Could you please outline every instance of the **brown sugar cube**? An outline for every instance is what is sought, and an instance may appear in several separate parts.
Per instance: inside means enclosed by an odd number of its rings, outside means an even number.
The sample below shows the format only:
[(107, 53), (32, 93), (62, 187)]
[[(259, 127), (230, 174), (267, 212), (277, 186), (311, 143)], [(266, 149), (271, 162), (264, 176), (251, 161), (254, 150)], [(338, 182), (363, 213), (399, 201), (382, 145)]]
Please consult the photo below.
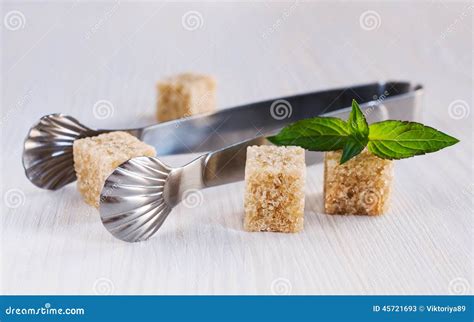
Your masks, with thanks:
[(244, 226), (246, 231), (298, 232), (303, 229), (304, 215), (304, 191), (306, 170), (304, 154), (304, 149), (297, 147), (279, 147), (278, 146), (254, 146), (248, 147), (245, 171), (245, 180), (246, 188), (244, 200), (245, 213)]
[(390, 201), (391, 185), (393, 174), (393, 161), (382, 159), (372, 154), (369, 151), (365, 150), (347, 162), (341, 165), (339, 163), (342, 153), (341, 151), (328, 152), (325, 154), (324, 171), (324, 206), (326, 214), (380, 215), (384, 213), (388, 209)]
[(155, 149), (139, 140), (135, 137), (125, 132), (118, 131), (99, 135), (94, 137), (90, 137), (76, 140), (73, 146), (74, 165), (77, 178), (77, 186), (86, 203), (98, 208), (99, 204), (100, 194), (106, 179), (113, 171), (117, 167), (124, 162), (132, 158), (142, 156), (147, 156), (151, 157), (156, 155)]
[(216, 106), (216, 81), (212, 76), (188, 73), (184, 73), (171, 77), (159, 82), (157, 86), (159, 94), (158, 98), (157, 115), (158, 121), (162, 122), (190, 116), (197, 114), (211, 112), (215, 110)]

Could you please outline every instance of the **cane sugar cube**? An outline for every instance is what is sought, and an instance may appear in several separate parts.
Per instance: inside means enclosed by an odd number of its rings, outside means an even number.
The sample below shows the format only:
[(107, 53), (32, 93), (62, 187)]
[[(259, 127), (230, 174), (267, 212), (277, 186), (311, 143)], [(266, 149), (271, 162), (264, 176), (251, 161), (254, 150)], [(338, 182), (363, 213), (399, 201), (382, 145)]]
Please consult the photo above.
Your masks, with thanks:
[(74, 165), (77, 178), (77, 186), (86, 203), (98, 208), (99, 204), (100, 194), (106, 179), (113, 171), (117, 167), (126, 161), (132, 158), (142, 156), (147, 156), (151, 157), (156, 155), (155, 149), (139, 140), (135, 137), (125, 132), (118, 131), (102, 134), (94, 137), (90, 137), (76, 140), (73, 146)]
[(197, 114), (211, 112), (215, 110), (216, 106), (216, 81), (212, 76), (189, 73), (184, 73), (166, 79), (158, 83), (158, 96), (157, 117), (158, 121), (162, 122), (190, 116)]
[(339, 163), (342, 153), (341, 151), (326, 152), (325, 156), (324, 169), (324, 206), (326, 214), (380, 215), (387, 211), (389, 206), (390, 200), (391, 186), (393, 174), (393, 161), (382, 159), (372, 154), (365, 149), (363, 152), (347, 162), (341, 165)]
[(297, 147), (280, 147), (268, 145), (269, 146), (254, 146), (248, 147), (245, 171), (245, 182), (246, 188), (244, 200), (245, 214), (244, 229), (248, 231), (265, 231), (293, 233), (303, 230), (304, 212), (304, 191), (306, 170), (304, 154), (304, 149)]

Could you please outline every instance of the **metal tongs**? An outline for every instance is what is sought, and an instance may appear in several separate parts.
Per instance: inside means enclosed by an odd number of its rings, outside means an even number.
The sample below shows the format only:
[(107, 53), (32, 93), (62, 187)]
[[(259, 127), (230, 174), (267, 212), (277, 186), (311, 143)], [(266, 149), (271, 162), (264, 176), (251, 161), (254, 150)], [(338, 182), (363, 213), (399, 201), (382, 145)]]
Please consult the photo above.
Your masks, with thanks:
[[(274, 133), (286, 125), (301, 119), (319, 116), (330, 116), (347, 117), (353, 99), (357, 99), (369, 122), (391, 119), (418, 120), (422, 86), (403, 82), (386, 82), (328, 90), (275, 99), (222, 110), (216, 113), (191, 117), (137, 129), (122, 130), (155, 147), (158, 156), (185, 153), (207, 152), (183, 167), (171, 168), (155, 157), (142, 157), (134, 158), (122, 164), (107, 179), (101, 194), (99, 211), (103, 223), (107, 230), (118, 239), (130, 242), (146, 240), (155, 234), (171, 211), (182, 199), (186, 191), (243, 180), (247, 146), (267, 144), (266, 136)], [(117, 130), (94, 130), (81, 124), (74, 118), (61, 114), (52, 114), (43, 117), (30, 131), (24, 143), (23, 162), (26, 175), (32, 183), (41, 188), (55, 190), (76, 180), (73, 161), (72, 148), (74, 140)]]

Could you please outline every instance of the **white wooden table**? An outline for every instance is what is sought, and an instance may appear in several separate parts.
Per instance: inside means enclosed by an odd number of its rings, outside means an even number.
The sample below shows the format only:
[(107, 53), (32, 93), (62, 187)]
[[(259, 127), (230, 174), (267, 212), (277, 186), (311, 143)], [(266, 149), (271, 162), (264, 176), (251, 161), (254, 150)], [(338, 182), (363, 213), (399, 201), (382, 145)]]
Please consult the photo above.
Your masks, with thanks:
[[(473, 206), (472, 129), (473, 57), (472, 3), (414, 2), (396, 2), (240, 3), (200, 3), (54, 2), (38, 4), (7, 1), (2, 6), (2, 99), (1, 130), (2, 194), (1, 289), (6, 294), (385, 294), (471, 294), (473, 286)], [(21, 165), (22, 141), (29, 127), (42, 115), (60, 111), (74, 116), (89, 126), (115, 128), (141, 126), (153, 123), (156, 81), (164, 76), (183, 71), (214, 73), (219, 82), (218, 99), (221, 108), (258, 100), (314, 90), (380, 80), (397, 79), (423, 83), (425, 87), (423, 121), (460, 139), (462, 143), (438, 153), (397, 162), (392, 206), (390, 212), (381, 217), (329, 216), (322, 213), (322, 166), (309, 166), (306, 193), (305, 229), (301, 234), (249, 233), (243, 231), (243, 182), (205, 190), (201, 204), (193, 209), (179, 206), (154, 238), (145, 243), (129, 244), (116, 240), (103, 228), (96, 210), (84, 204), (74, 184), (56, 192), (41, 191), (27, 181)], [(110, 101), (113, 107), (106, 115), (94, 113), (94, 104), (100, 100)]]

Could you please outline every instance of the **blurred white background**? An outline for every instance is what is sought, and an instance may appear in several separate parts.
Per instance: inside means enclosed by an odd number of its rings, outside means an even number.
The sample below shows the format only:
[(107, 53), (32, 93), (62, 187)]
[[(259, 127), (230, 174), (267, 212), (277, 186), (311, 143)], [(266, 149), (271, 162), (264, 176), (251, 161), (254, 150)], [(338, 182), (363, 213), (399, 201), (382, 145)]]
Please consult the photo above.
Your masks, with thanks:
[[(2, 288), (4, 293), (251, 293), (275, 293), (273, 281), (282, 281), (291, 294), (355, 294), (390, 293), (415, 294), (472, 293), (472, 205), (473, 7), (472, 2), (427, 1), (393, 2), (389, 1), (253, 2), (183, 2), (59, 1), (43, 2), (3, 1), (1, 38), (2, 224)], [(309, 200), (305, 233), (296, 236), (243, 234), (240, 225), (241, 217), (224, 217), (241, 213), (241, 184), (217, 188), (203, 195), (209, 202), (194, 212), (178, 211), (179, 219), (171, 219), (162, 235), (145, 244), (127, 245), (114, 240), (102, 227), (96, 211), (83, 205), (73, 185), (56, 193), (41, 191), (30, 184), (24, 176), (21, 161), (22, 142), (30, 126), (43, 115), (55, 112), (70, 114), (91, 127), (114, 128), (142, 126), (153, 123), (156, 99), (155, 82), (165, 76), (184, 71), (211, 73), (218, 79), (218, 106), (224, 108), (258, 100), (320, 89), (375, 81), (405, 80), (423, 84), (425, 89), (423, 121), (462, 140), (460, 144), (441, 153), (399, 162), (393, 214), (380, 219), (329, 218), (321, 213), (321, 201)], [(112, 108), (97, 118), (94, 106), (100, 99), (110, 101)], [(321, 192), (320, 168), (315, 167), (310, 189)], [(229, 202), (225, 196), (230, 194), (239, 196)]]

